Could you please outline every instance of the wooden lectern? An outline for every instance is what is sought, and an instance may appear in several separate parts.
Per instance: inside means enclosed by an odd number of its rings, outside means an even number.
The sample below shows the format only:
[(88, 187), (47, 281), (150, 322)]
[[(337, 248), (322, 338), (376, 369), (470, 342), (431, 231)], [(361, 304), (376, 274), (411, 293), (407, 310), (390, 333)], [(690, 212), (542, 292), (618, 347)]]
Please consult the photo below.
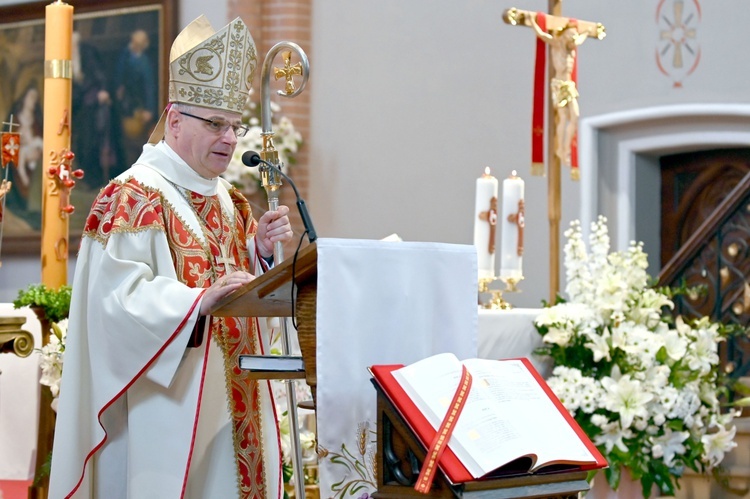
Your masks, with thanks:
[(528, 474), (499, 478), (478, 480), (459, 484), (450, 482), (442, 471), (438, 471), (429, 494), (418, 493), (414, 488), (427, 453), (426, 449), (375, 380), (373, 380), (377, 393), (377, 492), (372, 495), (376, 499), (401, 499), (409, 497), (480, 499), (527, 498), (568, 499), (578, 499), (578, 492), (590, 490), (586, 480), (587, 472), (583, 471), (543, 474)]
[(296, 317), (298, 338), (305, 367), (305, 380), (310, 387), (313, 398), (313, 410), (315, 405), (317, 380), (316, 375), (316, 323), (315, 319), (317, 286), (317, 247), (314, 242), (301, 249), (298, 253), (241, 288), (221, 302), (218, 308), (212, 315), (227, 317)]

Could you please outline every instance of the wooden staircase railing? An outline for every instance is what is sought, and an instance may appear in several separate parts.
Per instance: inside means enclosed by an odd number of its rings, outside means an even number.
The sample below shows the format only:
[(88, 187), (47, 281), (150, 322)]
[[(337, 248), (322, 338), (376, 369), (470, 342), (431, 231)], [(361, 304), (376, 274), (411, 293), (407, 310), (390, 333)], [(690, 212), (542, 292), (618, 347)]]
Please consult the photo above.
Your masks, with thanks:
[[(675, 298), (675, 313), (692, 318), (709, 316), (713, 321), (740, 325), (746, 329), (750, 323), (750, 172), (742, 179), (663, 268), (658, 277), (658, 285), (677, 287), (684, 283), (689, 287), (702, 286), (707, 292), (695, 295), (682, 295)], [(721, 345), (722, 363), (726, 372), (733, 378), (747, 376), (750, 371), (750, 337), (746, 334), (732, 337)]]

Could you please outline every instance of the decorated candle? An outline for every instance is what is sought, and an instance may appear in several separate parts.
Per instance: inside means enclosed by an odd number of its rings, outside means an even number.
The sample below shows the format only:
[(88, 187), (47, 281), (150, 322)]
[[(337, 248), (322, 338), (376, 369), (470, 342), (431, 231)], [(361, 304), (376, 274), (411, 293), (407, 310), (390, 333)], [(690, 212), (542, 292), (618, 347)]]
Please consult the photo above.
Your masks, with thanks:
[(516, 175), (515, 169), (509, 177), (503, 180), (502, 199), (502, 214), (500, 219), (501, 233), (500, 277), (522, 278), (523, 274), (522, 267), (523, 245), (523, 237), (525, 224), (524, 193), (524, 181)]
[(498, 180), (490, 174), (490, 170), (487, 166), (484, 173), (476, 181), (475, 211), (474, 222), (474, 244), (477, 250), (478, 262), (478, 278), (495, 278), (495, 250), (497, 215)]
[(61, 194), (52, 176), (59, 176), (63, 166), (62, 162), (70, 147), (70, 130), (72, 82), (71, 50), (73, 23), (73, 7), (61, 1), (56, 1), (46, 6), (45, 13), (44, 109), (43, 143), (44, 159), (43, 205), (42, 222), (42, 283), (56, 290), (67, 282), (68, 246), (68, 221), (67, 214), (61, 210)]

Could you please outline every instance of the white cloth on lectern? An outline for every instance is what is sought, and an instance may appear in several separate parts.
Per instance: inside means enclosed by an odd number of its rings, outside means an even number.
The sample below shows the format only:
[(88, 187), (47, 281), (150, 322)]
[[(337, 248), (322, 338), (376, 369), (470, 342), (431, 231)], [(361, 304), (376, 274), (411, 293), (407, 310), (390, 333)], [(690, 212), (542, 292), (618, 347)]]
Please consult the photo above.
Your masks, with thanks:
[[(317, 328), (317, 416), (319, 445), (333, 453), (342, 453), (342, 446), (364, 465), (370, 467), (374, 458), (376, 434), (376, 395), (367, 367), (376, 364), (408, 364), (440, 352), (453, 352), (461, 359), (477, 357), (477, 273), (476, 250), (470, 245), (337, 239), (318, 239)], [(330, 456), (319, 459), (321, 497), (333, 497), (331, 485), (360, 478), (354, 471), (331, 461)], [(357, 438), (365, 423), (369, 425), (367, 450), (363, 453)], [(368, 489), (357, 491), (357, 498)], [(374, 484), (369, 489), (370, 493), (375, 491)]]

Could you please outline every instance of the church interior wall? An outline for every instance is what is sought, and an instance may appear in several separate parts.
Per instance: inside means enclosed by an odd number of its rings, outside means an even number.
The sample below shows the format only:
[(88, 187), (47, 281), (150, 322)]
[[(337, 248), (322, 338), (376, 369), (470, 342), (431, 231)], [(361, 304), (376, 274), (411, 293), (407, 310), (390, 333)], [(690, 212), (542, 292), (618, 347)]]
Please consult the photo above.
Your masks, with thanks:
[[(537, 306), (547, 295), (548, 267), (547, 180), (529, 175), (531, 93), (535, 39), (530, 29), (503, 24), (502, 13), (508, 7), (546, 11), (547, 1), (500, 4), (482, 0), (442, 4), (437, 10), (429, 0), (368, 2), (364, 1), (331, 2), (318, 0), (314, 4), (313, 38), (311, 190), (309, 203), (319, 226), (318, 233), (347, 237), (378, 237), (394, 231), (408, 239), (471, 243), (474, 178), (484, 166), (490, 166), (500, 180), (516, 168), (526, 181), (527, 232), (522, 293), (509, 299), (523, 306)], [(713, 2), (684, 1), (678, 15), (678, 1), (578, 2), (563, 1), (563, 15), (604, 23), (608, 35), (603, 41), (588, 40), (578, 49), (581, 120), (669, 106), (678, 109), (698, 104), (732, 107), (747, 104), (748, 67), (730, 55), (741, 48), (749, 13), (740, 0)], [(625, 189), (629, 198), (619, 196), (617, 164), (609, 166), (610, 183), (591, 187), (604, 192), (592, 195), (602, 204), (586, 207), (589, 221), (602, 211), (611, 214), (614, 225), (621, 207), (640, 213), (655, 205), (656, 185)], [(592, 197), (581, 182), (573, 182), (563, 170), (561, 231), (585, 213), (581, 201)], [(630, 216), (625, 227), (611, 227), (615, 245), (638, 236), (646, 239), (654, 274), (658, 269), (658, 226), (633, 228), (639, 217)], [(664, 38), (668, 25), (678, 17), (696, 29), (685, 34), (687, 43), (679, 45), (684, 68), (672, 67), (676, 46)], [(698, 117), (676, 113), (660, 123), (660, 135), (687, 127), (699, 134), (710, 126)], [(601, 162), (614, 162), (626, 129), (624, 125), (612, 142), (613, 154), (597, 155), (600, 162), (588, 168), (609, 168)], [(671, 146), (664, 142), (648, 153), (654, 157)], [(719, 137), (704, 145), (737, 142)], [(730, 131), (721, 126), (714, 130), (720, 135)], [(630, 133), (639, 135), (638, 122)]]
[[(509, 26), (502, 21), (502, 11), (510, 7), (546, 12), (547, 0), (528, 0), (517, 4), (475, 0), (441, 2), (439, 8), (431, 0), (313, 0), (310, 47), (304, 47), (310, 59), (310, 135), (304, 139), (309, 157), (309, 190), (305, 194), (319, 237), (380, 238), (395, 232), (406, 240), (472, 244), (474, 182), (487, 165), (500, 181), (516, 169), (526, 182), (526, 243), (522, 292), (508, 298), (517, 306), (538, 306), (549, 293), (547, 179), (529, 175), (532, 88), (535, 36), (530, 28)], [(660, 151), (672, 147), (661, 140), (657, 148), (627, 149), (655, 128), (640, 121), (618, 123), (612, 130), (595, 124), (619, 113), (709, 104), (729, 108), (750, 104), (746, 86), (750, 68), (738, 62), (736, 53), (743, 50), (750, 13), (742, 0), (684, 0), (682, 13), (694, 29), (681, 47), (685, 68), (672, 68), (675, 47), (664, 41), (665, 22), (675, 20), (678, 1), (635, 0), (628, 2), (563, 0), (563, 15), (600, 22), (608, 29), (604, 41), (588, 40), (579, 48), (579, 78), (581, 125), (589, 126), (590, 138), (580, 137), (582, 181), (572, 182), (566, 169), (562, 173), (562, 232), (573, 219), (590, 220), (603, 210), (614, 217), (614, 243), (641, 236), (658, 249), (653, 230), (634, 225), (641, 216), (617, 217), (623, 206), (638, 214), (654, 204), (654, 186), (624, 187), (616, 182), (621, 168), (634, 168), (634, 186)], [(204, 12), (216, 27), (227, 21), (228, 2), (210, 6), (199, 0), (180, 0), (180, 27)], [(658, 133), (665, 138), (673, 129), (684, 138), (713, 127), (690, 114), (673, 113), (659, 122)], [(5, 258), (0, 273), (0, 301), (13, 297), (25, 278), (10, 277), (7, 268), (18, 259)], [(747, 143), (737, 122), (712, 129), (720, 136), (705, 144)], [(624, 156), (643, 155), (623, 165), (617, 156), (624, 146)], [(727, 141), (720, 135), (736, 134)]]

